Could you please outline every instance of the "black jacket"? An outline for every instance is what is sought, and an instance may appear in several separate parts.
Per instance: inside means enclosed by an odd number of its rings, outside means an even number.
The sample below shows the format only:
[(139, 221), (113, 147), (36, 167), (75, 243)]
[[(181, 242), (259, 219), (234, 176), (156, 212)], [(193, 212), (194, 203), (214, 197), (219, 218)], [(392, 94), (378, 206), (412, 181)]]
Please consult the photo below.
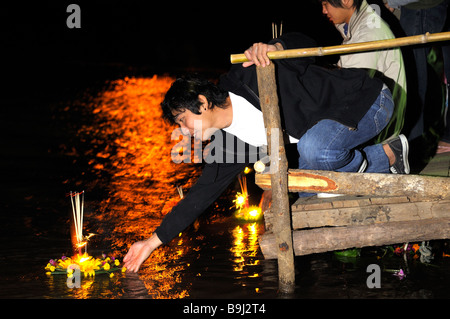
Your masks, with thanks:
[[(313, 64), (314, 58), (301, 58), (297, 59), (276, 60), (278, 96), (283, 128), (290, 135), (298, 139), (310, 128), (322, 119), (332, 119), (352, 128), (357, 128), (358, 123), (375, 101), (380, 93), (383, 84), (381, 80), (369, 77), (366, 71), (361, 69), (326, 69)], [(249, 162), (244, 163), (214, 163), (206, 164), (198, 181), (189, 191), (185, 197), (170, 213), (166, 215), (161, 224), (156, 230), (159, 239), (165, 244), (188, 226), (214, 202)], [(260, 110), (256, 72), (256, 67), (244, 68), (240, 65), (234, 65), (227, 74), (221, 77), (219, 84), (221, 88), (245, 98)], [(282, 42), (284, 49), (316, 46), (314, 41), (301, 34), (289, 34), (273, 41)], [(250, 147), (250, 152), (258, 152), (258, 149)], [(224, 138), (227, 133), (223, 132)]]
[[(358, 69), (328, 69), (312, 64), (315, 58), (299, 58), (293, 59), (275, 60), (279, 104), (283, 127), (288, 134), (298, 139), (310, 128), (322, 119), (329, 119), (337, 121), (349, 127), (356, 128), (358, 123), (372, 105), (380, 93), (383, 83), (380, 79), (368, 77), (366, 70)], [(234, 65), (227, 74), (222, 76), (219, 84), (222, 88), (245, 98), (260, 110), (259, 102), (249, 90), (258, 95), (256, 71), (255, 67), (244, 68), (240, 65)], [(291, 33), (271, 42), (281, 42), (285, 49), (309, 47), (315, 46), (315, 41), (299, 33)]]

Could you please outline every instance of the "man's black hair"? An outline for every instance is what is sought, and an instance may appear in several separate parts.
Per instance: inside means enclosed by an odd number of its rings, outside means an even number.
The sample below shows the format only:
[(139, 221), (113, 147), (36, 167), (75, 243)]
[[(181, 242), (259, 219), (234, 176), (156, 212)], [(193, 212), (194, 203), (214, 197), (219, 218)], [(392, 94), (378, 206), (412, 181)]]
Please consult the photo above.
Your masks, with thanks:
[(221, 88), (209, 81), (200, 77), (194, 76), (186, 76), (176, 79), (166, 94), (164, 100), (161, 104), (163, 114), (163, 118), (173, 124), (175, 124), (175, 119), (176, 115), (186, 110), (190, 110), (193, 114), (201, 114), (200, 108), (201, 104), (198, 98), (199, 94), (205, 96), (209, 103), (209, 108), (214, 108), (215, 106), (223, 108), (226, 106), (226, 100), (228, 96), (228, 92), (221, 89)]
[[(319, 2), (326, 2), (330, 3), (333, 7), (337, 7), (342, 8), (344, 7), (342, 3), (342, 0), (319, 0)], [(362, 2), (364, 0), (354, 0), (353, 7), (355, 7), (357, 12), (360, 8), (362, 4)]]

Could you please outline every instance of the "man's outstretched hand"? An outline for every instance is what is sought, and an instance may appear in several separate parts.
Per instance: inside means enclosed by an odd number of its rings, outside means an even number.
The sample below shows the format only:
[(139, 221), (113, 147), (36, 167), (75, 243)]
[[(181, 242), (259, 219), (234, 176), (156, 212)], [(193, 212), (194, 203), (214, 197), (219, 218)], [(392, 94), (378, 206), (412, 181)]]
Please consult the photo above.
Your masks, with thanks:
[(128, 271), (137, 272), (142, 264), (151, 254), (154, 250), (162, 244), (162, 243), (156, 234), (153, 234), (149, 239), (141, 241), (135, 242), (130, 248), (123, 260), (124, 261), (124, 265)]

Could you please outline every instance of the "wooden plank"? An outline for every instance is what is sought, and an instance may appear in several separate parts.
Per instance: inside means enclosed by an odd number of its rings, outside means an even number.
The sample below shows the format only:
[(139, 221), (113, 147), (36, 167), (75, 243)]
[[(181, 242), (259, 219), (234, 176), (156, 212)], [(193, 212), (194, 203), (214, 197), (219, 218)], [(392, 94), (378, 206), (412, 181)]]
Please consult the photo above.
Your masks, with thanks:
[[(414, 242), (450, 238), (450, 218), (437, 218), (435, 219), (427, 219), (416, 221), (404, 221), (376, 224), (365, 226), (330, 227), (318, 228), (307, 230), (297, 230), (293, 232), (294, 250), (296, 256), (353, 248), (388, 245), (407, 242)], [(266, 259), (273, 259), (277, 257), (275, 240), (273, 233), (266, 233), (259, 238), (259, 243), (262, 251)]]
[[(327, 171), (309, 170), (300, 170), (290, 169), (288, 179), (289, 192), (320, 192), (355, 195), (400, 196), (404, 195), (421, 198), (444, 198), (450, 196), (450, 178), (444, 177), (413, 175), (386, 174), (368, 173), (348, 173)], [(255, 181), (258, 186), (265, 190), (270, 189), (271, 185), (270, 178), (270, 174), (265, 173), (263, 174), (255, 174)]]
[(309, 211), (297, 211), (292, 213), (292, 223), (294, 229), (330, 226), (365, 225), (370, 225), (379, 223), (401, 221), (410, 221), (446, 217), (450, 218), (450, 200), (433, 201), (374, 204), (356, 207), (348, 207), (336, 208), (331, 210)]
[[(405, 221), (409, 221), (436, 218), (450, 218), (450, 199), (430, 201), (415, 201), (405, 197), (394, 197), (390, 198), (382, 197), (352, 197), (350, 201), (347, 196), (336, 199), (319, 199), (303, 200), (299, 199), (292, 207), (292, 229), (299, 229), (332, 226), (363, 225), (369, 225), (386, 222)], [(271, 230), (274, 222), (274, 215), (269, 211), (265, 213), (265, 223), (267, 232)], [(317, 208), (313, 203), (321, 201), (325, 201), (333, 207), (331, 208)]]

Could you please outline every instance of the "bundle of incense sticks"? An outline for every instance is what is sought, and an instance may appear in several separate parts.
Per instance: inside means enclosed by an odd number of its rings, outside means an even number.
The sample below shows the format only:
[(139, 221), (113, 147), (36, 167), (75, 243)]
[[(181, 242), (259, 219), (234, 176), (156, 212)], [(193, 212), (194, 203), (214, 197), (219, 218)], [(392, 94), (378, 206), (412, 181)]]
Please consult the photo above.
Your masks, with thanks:
[(176, 186), (178, 192), (181, 199), (185, 198), (184, 197), (182, 186)]
[(70, 196), (71, 200), (74, 223), (74, 226), (77, 243), (80, 246), (83, 241), (83, 236), (82, 232), (83, 226), (83, 220), (84, 200), (84, 191), (80, 192), (70, 192)]
[(246, 177), (245, 175), (240, 174), (239, 176), (238, 174), (238, 179), (242, 193), (243, 195), (248, 196), (247, 186)]

